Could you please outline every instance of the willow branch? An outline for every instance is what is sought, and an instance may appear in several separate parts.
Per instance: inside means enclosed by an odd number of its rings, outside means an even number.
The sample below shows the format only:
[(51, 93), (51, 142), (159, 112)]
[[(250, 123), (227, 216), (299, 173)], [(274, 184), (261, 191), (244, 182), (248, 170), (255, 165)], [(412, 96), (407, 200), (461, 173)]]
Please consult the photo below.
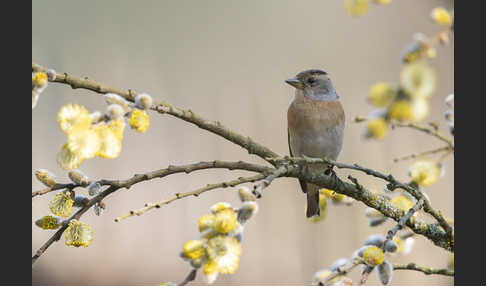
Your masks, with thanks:
[(55, 186), (46, 188), (38, 191), (32, 192), (32, 198), (36, 197), (37, 196), (46, 194), (50, 192), (62, 189), (69, 189), (71, 190), (77, 187), (79, 187), (81, 186), (73, 183), (69, 183), (67, 184), (56, 184)]
[(455, 276), (455, 272), (453, 270), (445, 269), (430, 268), (428, 267), (419, 266), (414, 263), (409, 263), (407, 264), (393, 264), (393, 269), (396, 270), (412, 270), (419, 271), (427, 275), (435, 274), (449, 276)]
[(276, 169), (275, 169), (257, 185), (255, 185), (252, 192), (256, 197), (257, 198), (261, 198), (262, 194), (260, 193), (262, 192), (264, 188), (268, 187), (275, 178), (285, 175), (288, 171), (287, 166), (283, 165)]
[(424, 203), (424, 199), (420, 199), (413, 207), (408, 210), (408, 211), (399, 221), (390, 231), (388, 231), (385, 241), (383, 243), (382, 248), (383, 252), (387, 252), (385, 247), (388, 242), (389, 241), (393, 239), (393, 238), (399, 230), (403, 229), (407, 221), (422, 207)]
[(434, 149), (412, 154), (397, 158), (394, 158), (393, 161), (395, 162), (404, 161), (402, 160), (412, 159), (424, 156), (438, 153), (451, 150), (452, 149), (448, 146), (444, 146), (446, 147), (436, 148)]
[[(266, 147), (253, 141), (250, 137), (241, 135), (231, 130), (224, 126), (218, 121), (210, 121), (196, 114), (191, 110), (185, 110), (164, 102), (159, 102), (155, 101), (151, 109), (164, 114), (168, 114), (183, 120), (194, 124), (203, 129), (220, 136), (246, 149), (250, 154), (254, 154), (262, 158), (271, 157), (277, 157), (278, 155)], [(57, 73), (54, 82), (70, 85), (74, 89), (80, 88), (90, 90), (100, 94), (113, 93), (117, 94), (134, 103), (137, 93), (130, 89), (126, 90), (114, 87), (86, 78), (82, 78), (70, 75), (66, 73)], [(46, 68), (32, 62), (32, 71), (46, 71)]]
[(392, 120), (391, 125), (392, 128), (401, 127), (411, 128), (420, 131), (437, 138), (438, 139), (446, 143), (452, 149), (454, 149), (454, 144), (451, 139), (448, 138), (440, 133), (435, 129), (428, 128), (424, 126), (414, 123), (402, 123), (397, 121), (393, 121)]
[(57, 241), (61, 238), (62, 234), (68, 226), (70, 221), (74, 219), (79, 220), (84, 213), (95, 204), (100, 201), (105, 197), (118, 189), (118, 188), (111, 186), (96, 196), (91, 199), (84, 207), (80, 209), (73, 215), (67, 220), (63, 221), (61, 228), (54, 233), (54, 235), (49, 238), (35, 253), (32, 258), (32, 266), (36, 262), (39, 257), (56, 241)]
[(350, 260), (344, 265), (339, 267), (328, 276), (326, 278), (323, 284), (326, 285), (326, 283), (339, 276), (348, 274), (350, 272), (357, 266), (364, 263), (363, 259), (359, 258), (361, 257), (357, 257), (355, 258)]
[[(278, 157), (278, 155), (266, 147), (255, 142), (250, 138), (236, 133), (228, 129), (218, 122), (209, 121), (196, 114), (190, 110), (184, 110), (166, 103), (155, 103), (152, 109), (162, 113), (167, 113), (185, 121), (190, 122), (202, 128), (220, 136), (246, 149), (251, 154), (255, 154), (275, 165), (275, 162), (268, 160), (269, 157)], [(69, 75), (66, 73), (57, 73), (54, 82), (56, 82), (70, 85), (73, 89), (78, 88), (84, 88), (102, 94), (110, 92), (118, 94), (128, 100), (133, 101), (137, 94), (131, 90), (125, 90), (113, 87), (85, 78), (81, 78)], [(451, 228), (438, 212), (434, 211), (430, 206), (429, 200), (425, 200), (424, 211), (429, 212), (449, 234), (451, 232)], [(418, 200), (423, 197), (421, 192), (406, 186), (405, 190), (411, 192)], [(45, 71), (45, 68), (33, 62), (32, 67), (32, 71)], [(367, 168), (368, 173), (376, 176), (378, 173)], [(434, 130), (430, 130), (433, 135)]]
[[(364, 188), (357, 189), (355, 185), (343, 182), (339, 178), (335, 178), (322, 174), (304, 173), (296, 166), (287, 166), (285, 173), (278, 164), (279, 175), (284, 176), (298, 178), (335, 191), (361, 201), (367, 205), (378, 210), (386, 216), (398, 221), (405, 213), (392, 205), (385, 197), (375, 194)], [(129, 188), (134, 184), (155, 178), (159, 178), (176, 173), (189, 173), (195, 170), (217, 168), (238, 169), (256, 172), (267, 176), (271, 172), (277, 172), (272, 168), (241, 162), (229, 162), (213, 161), (181, 166), (169, 166), (168, 168), (144, 174), (136, 175), (130, 179), (122, 181), (101, 180), (99, 184), (111, 186), (109, 188), (95, 197), (84, 207), (78, 213), (82, 214), (91, 206), (113, 192), (121, 188)], [(217, 122), (207, 120), (189, 110), (181, 109), (165, 103), (155, 103), (151, 109), (174, 116), (222, 137), (246, 149), (250, 154), (254, 154), (264, 159), (270, 157), (278, 157), (278, 155), (266, 147), (255, 142), (251, 138), (235, 133)], [(57, 73), (55, 82), (67, 84), (74, 88), (82, 88), (94, 91), (102, 94), (110, 92), (115, 93), (133, 102), (137, 94), (131, 90), (124, 90), (108, 86), (86, 78), (79, 78), (66, 74)], [(414, 224), (407, 222), (407, 226), (414, 232), (425, 236), (439, 246), (451, 251), (453, 247), (453, 237), (447, 229), (447, 235), (440, 228), (433, 224), (426, 224), (417, 220)], [(382, 176), (391, 182), (394, 187), (400, 187), (410, 192), (420, 199), (423, 195), (412, 187), (396, 182), (391, 175), (387, 177), (375, 171), (354, 165), (354, 169), (361, 170), (368, 174)], [(42, 254), (52, 242), (58, 240), (65, 227), (62, 227), (53, 237), (51, 242), (44, 245), (39, 253)], [(32, 71), (42, 71), (46, 69), (34, 63), (32, 65)], [(334, 163), (338, 167), (349, 167), (349, 165)], [(424, 210), (427, 211), (429, 201), (425, 200)], [(431, 212), (434, 217), (441, 217), (439, 213)], [(275, 166), (275, 162), (267, 160)], [(32, 260), (34, 264), (38, 257)], [(438, 220), (442, 227), (443, 222)]]
[(166, 176), (178, 173), (189, 173), (197, 170), (214, 169), (221, 168), (231, 170), (243, 170), (261, 173), (265, 173), (271, 170), (271, 168), (254, 164), (252, 164), (240, 161), (236, 162), (214, 161), (208, 162), (201, 162), (193, 164), (177, 166), (169, 166), (168, 168), (155, 171), (144, 174), (138, 174), (127, 180), (112, 181), (108, 180), (103, 180), (99, 181), (102, 186), (109, 186), (108, 188), (94, 197), (83, 207), (71, 217), (63, 222), (63, 226), (42, 246), (32, 257), (32, 264), (34, 264), (41, 255), (49, 248), (51, 244), (60, 239), (62, 234), (66, 229), (69, 223), (73, 219), (79, 219), (85, 212), (95, 204), (103, 199), (107, 196), (116, 191), (123, 188), (129, 189), (134, 184), (150, 180), (156, 178), (162, 178)]
[[(391, 204), (389, 199), (382, 195), (376, 194), (360, 185), (359, 187), (354, 184), (344, 182), (336, 176), (329, 176), (322, 173), (312, 173), (302, 172), (298, 166), (289, 166), (287, 174), (284, 176), (299, 178), (324, 188), (331, 189), (338, 193), (345, 195), (362, 202), (368, 206), (379, 211), (384, 215), (398, 222), (406, 213)], [(424, 236), (431, 240), (434, 244), (443, 248), (449, 251), (453, 251), (454, 247), (454, 234), (445, 232), (438, 224), (428, 224), (418, 219), (414, 219), (412, 223), (409, 219), (405, 224), (414, 232)], [(426, 197), (421, 197), (417, 200), (424, 199), (424, 209)], [(416, 190), (410, 187), (416, 193)]]
[(49, 187), (38, 191), (32, 192), (32, 198), (39, 195), (43, 195), (47, 193), (51, 192), (55, 190), (53, 187)]
[(260, 174), (254, 176), (248, 177), (241, 177), (234, 180), (215, 184), (209, 184), (205, 187), (189, 192), (181, 193), (176, 193), (174, 196), (162, 201), (154, 203), (149, 203), (145, 204), (144, 208), (137, 210), (132, 210), (127, 214), (121, 216), (115, 219), (115, 222), (118, 222), (129, 217), (134, 216), (139, 216), (154, 208), (159, 208), (172, 202), (177, 200), (191, 196), (197, 197), (201, 194), (208, 191), (221, 188), (225, 188), (232, 187), (245, 183), (258, 181), (264, 179), (266, 175)]
[(184, 286), (188, 284), (190, 282), (195, 280), (197, 273), (197, 269), (192, 269), (190, 273), (187, 276), (181, 283), (177, 284), (177, 286)]
[(442, 215), (431, 206), (430, 202), (419, 189), (415, 188), (409, 184), (402, 183), (395, 179), (391, 174), (387, 175), (371, 169), (363, 167), (357, 164), (352, 165), (341, 163), (331, 160), (315, 158), (310, 158), (290, 157), (284, 156), (286, 157), (267, 158), (267, 160), (276, 164), (280, 164), (293, 163), (297, 164), (308, 163), (306, 164), (325, 163), (330, 164), (339, 168), (356, 170), (389, 182), (388, 189), (393, 190), (397, 188), (400, 188), (406, 191), (412, 195), (418, 200), (424, 199), (424, 211), (428, 213), (434, 217), (440, 225), (451, 237), (452, 233), (452, 228)]

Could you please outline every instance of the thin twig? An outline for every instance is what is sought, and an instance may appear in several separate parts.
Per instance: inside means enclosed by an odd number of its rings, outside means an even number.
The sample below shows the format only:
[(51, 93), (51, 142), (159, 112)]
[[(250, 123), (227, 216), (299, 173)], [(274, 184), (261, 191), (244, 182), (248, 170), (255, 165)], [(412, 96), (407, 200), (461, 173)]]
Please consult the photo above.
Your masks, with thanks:
[(189, 192), (181, 193), (176, 193), (174, 196), (162, 201), (154, 203), (149, 203), (145, 204), (145, 207), (138, 210), (133, 210), (126, 214), (119, 217), (115, 219), (115, 222), (118, 222), (132, 216), (139, 216), (154, 208), (159, 208), (172, 202), (186, 197), (193, 196), (198, 196), (203, 193), (210, 190), (221, 188), (233, 187), (237, 185), (250, 182), (254, 182), (265, 178), (265, 175), (260, 174), (250, 177), (241, 177), (237, 179), (231, 181), (214, 184), (210, 184), (205, 187)]
[(368, 265), (367, 264), (365, 268), (362, 272), (361, 277), (359, 284), (360, 285), (364, 285), (366, 282), (368, 278), (370, 273), (371, 273), (374, 268), (374, 267)]
[(407, 264), (393, 264), (393, 269), (396, 270), (412, 270), (419, 271), (427, 275), (435, 274), (449, 276), (455, 276), (455, 274), (454, 270), (445, 269), (431, 268), (427, 267), (419, 266), (414, 263), (409, 263)]
[(407, 214), (403, 216), (400, 220), (387, 234), (387, 240), (391, 240), (396, 233), (403, 228), (408, 220), (422, 207), (424, 203), (424, 199), (420, 199), (413, 207), (408, 210)]
[(41, 195), (48, 193), (52, 191), (54, 191), (53, 187), (49, 187), (38, 191), (32, 192), (32, 198), (36, 196)]
[(361, 257), (357, 257), (353, 259), (351, 259), (344, 265), (339, 267), (328, 276), (326, 278), (323, 284), (326, 285), (326, 283), (330, 281), (336, 277), (341, 275), (345, 275), (350, 272), (357, 266), (364, 263), (363, 259), (359, 258)]
[(55, 232), (42, 246), (42, 247), (38, 249), (32, 258), (32, 266), (37, 260), (54, 242), (59, 240), (71, 221), (73, 219), (79, 220), (80, 218), (88, 209), (108, 195), (117, 190), (118, 188), (111, 186), (91, 199), (85, 206), (80, 209), (73, 215), (68, 219), (64, 221), (60, 229)]
[(391, 124), (392, 128), (399, 127), (405, 127), (414, 129), (435, 137), (444, 142), (448, 144), (448, 146), (452, 149), (454, 149), (454, 144), (451, 139), (448, 138), (437, 131), (437, 130), (429, 128), (426, 127), (415, 123), (403, 123), (396, 121), (392, 121)]
[(50, 192), (62, 189), (69, 189), (71, 190), (77, 187), (80, 187), (80, 185), (78, 185), (71, 183), (67, 183), (69, 184), (56, 184), (55, 186), (46, 188), (38, 191), (32, 192), (32, 198), (36, 197), (37, 196), (46, 194)]
[(382, 248), (383, 252), (387, 252), (386, 251), (385, 247), (388, 242), (388, 241), (392, 240), (395, 235), (399, 230), (403, 229), (406, 224), (407, 221), (422, 207), (424, 203), (424, 199), (420, 199), (413, 207), (408, 210), (408, 211), (399, 221), (392, 229), (388, 231), (385, 241), (383, 243)]
[(134, 184), (156, 178), (160, 178), (177, 173), (189, 173), (193, 171), (199, 170), (221, 168), (232, 170), (244, 170), (262, 173), (265, 173), (272, 169), (267, 167), (240, 161), (236, 162), (214, 161), (208, 162), (201, 162), (193, 164), (177, 166), (169, 166), (168, 168), (155, 171), (144, 174), (135, 175), (131, 179), (120, 181), (100, 180), (100, 184), (104, 186), (109, 185), (107, 189), (91, 199), (88, 203), (69, 219), (63, 222), (64, 224), (32, 257), (32, 264), (34, 264), (37, 260), (48, 248), (52, 243), (60, 239), (62, 234), (65, 230), (72, 219), (78, 219), (91, 207), (96, 203), (100, 201), (112, 193), (122, 188), (129, 188)]
[(177, 284), (177, 286), (184, 286), (190, 282), (195, 280), (197, 273), (197, 269), (192, 269), (188, 275), (186, 277), (181, 283)]
[(261, 198), (263, 189), (269, 186), (274, 179), (281, 176), (286, 174), (287, 172), (287, 166), (283, 165), (285, 166), (281, 166), (273, 171), (266, 177), (257, 185), (255, 185), (252, 192), (256, 197), (257, 198)]
[(408, 155), (402, 157), (396, 158), (393, 159), (394, 162), (398, 162), (404, 160), (410, 159), (414, 159), (420, 157), (432, 154), (441, 153), (439, 152), (448, 151), (452, 149), (448, 146), (446, 146), (444, 147), (436, 148), (434, 149)]

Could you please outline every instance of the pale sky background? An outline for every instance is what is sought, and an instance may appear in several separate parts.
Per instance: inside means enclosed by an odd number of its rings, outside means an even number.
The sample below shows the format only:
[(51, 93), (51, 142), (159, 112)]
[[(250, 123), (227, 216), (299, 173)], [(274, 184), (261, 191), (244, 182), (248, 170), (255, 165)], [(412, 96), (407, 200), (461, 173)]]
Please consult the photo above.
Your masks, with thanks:
[[(410, 43), (415, 31), (431, 35), (440, 30), (429, 18), (430, 10), (439, 5), (451, 5), (446, 1), (394, 1), (388, 6), (371, 5), (369, 10), (363, 17), (353, 18), (346, 13), (341, 0), (273, 1), (192, 1), (33, 1), (32, 59), (41, 65), (122, 88), (145, 92), (182, 108), (189, 108), (207, 119), (216, 120), (283, 155), (288, 154), (286, 113), (294, 90), (283, 81), (305, 69), (318, 68), (328, 72), (341, 98), (347, 117), (343, 150), (337, 160), (344, 163), (355, 163), (388, 173), (403, 181), (408, 180), (407, 171), (411, 161), (393, 163), (393, 158), (442, 146), (440, 141), (413, 130), (402, 129), (391, 131), (383, 141), (361, 141), (363, 125), (352, 122), (356, 115), (367, 115), (373, 108), (365, 99), (372, 84), (379, 81), (398, 83), (403, 49)], [(121, 190), (105, 199), (107, 211), (98, 218), (91, 209), (80, 219), (94, 229), (94, 240), (87, 249), (64, 246), (64, 237), (52, 245), (33, 267), (33, 285), (154, 285), (166, 281), (181, 282), (190, 270), (190, 265), (178, 256), (184, 242), (197, 237), (197, 218), (209, 212), (210, 206), (221, 200), (240, 206), (235, 189), (218, 190), (177, 201), (141, 216), (115, 223), (113, 219), (149, 202), (160, 201), (178, 192), (190, 191), (206, 185), (232, 179), (249, 173), (223, 170), (208, 170), (187, 175), (181, 174), (135, 185), (129, 191)], [(364, 215), (364, 204), (358, 203), (351, 207), (330, 205), (326, 220), (316, 225), (305, 220), (305, 198), (296, 179), (284, 179), (273, 182), (259, 202), (261, 212), (246, 225), (239, 268), (234, 275), (221, 275), (214, 285), (307, 285), (316, 271), (328, 267), (338, 258), (350, 256), (370, 234), (384, 233), (394, 225), (390, 222), (379, 228), (370, 228)], [(126, 128), (121, 156), (113, 160), (95, 158), (84, 162), (79, 168), (92, 179), (126, 179), (137, 173), (206, 160), (243, 160), (262, 163), (260, 159), (250, 155), (242, 148), (180, 120), (150, 112), (150, 126), (144, 135)], [(90, 112), (107, 108), (103, 98), (95, 93), (58, 84), (49, 84), (32, 113), (32, 169), (45, 168), (55, 173), (61, 182), (68, 182), (67, 173), (58, 168), (55, 157), (66, 139), (55, 120), (60, 107), (68, 103), (83, 104)], [(431, 113), (427, 120), (439, 122), (442, 133), (448, 133), (442, 113), (446, 110), (443, 99), (454, 90), (454, 39), (448, 47), (438, 46), (437, 57), (431, 63), (437, 71), (438, 87), (431, 100)], [(453, 217), (454, 159), (450, 156), (445, 160), (446, 176), (433, 186), (425, 188), (433, 206), (449, 217)], [(420, 265), (441, 268), (446, 266), (448, 253), (421, 237), (410, 256), (389, 258), (394, 263), (415, 262)], [(32, 254), (54, 233), (36, 228), (34, 220), (49, 213), (48, 204), (54, 192), (32, 200)], [(452, 285), (454, 279), (408, 271), (396, 271), (391, 285)], [(350, 173), (368, 188), (378, 190), (384, 187), (384, 181), (349, 170), (337, 170), (338, 175), (344, 179)], [(44, 188), (32, 175), (32, 192)], [(373, 272), (366, 285), (380, 285)], [(196, 280), (188, 285), (204, 285), (200, 271)], [(355, 270), (350, 276), (357, 280), (359, 270)]]

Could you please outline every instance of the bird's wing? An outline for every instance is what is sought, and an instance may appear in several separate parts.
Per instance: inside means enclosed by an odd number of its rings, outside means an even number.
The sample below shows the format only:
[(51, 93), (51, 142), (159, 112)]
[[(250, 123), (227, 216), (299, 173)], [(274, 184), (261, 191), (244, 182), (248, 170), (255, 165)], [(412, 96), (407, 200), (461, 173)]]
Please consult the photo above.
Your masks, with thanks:
[[(303, 193), (307, 193), (307, 185), (306, 181), (299, 179), (299, 181), (301, 188), (303, 192)], [(290, 141), (290, 133), (288, 129), (288, 143), (290, 156), (293, 157)]]

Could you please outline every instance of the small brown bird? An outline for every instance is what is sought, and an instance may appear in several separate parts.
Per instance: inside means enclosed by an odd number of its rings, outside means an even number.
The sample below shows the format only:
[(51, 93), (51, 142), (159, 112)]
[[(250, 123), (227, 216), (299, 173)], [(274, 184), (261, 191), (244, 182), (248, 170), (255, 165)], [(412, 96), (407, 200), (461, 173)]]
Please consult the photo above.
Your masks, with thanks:
[[(294, 98), (289, 107), (287, 115), (288, 119), (288, 143), (291, 156), (316, 158), (336, 160), (341, 150), (343, 142), (343, 134), (345, 122), (345, 114), (338, 95), (335, 90), (326, 72), (314, 69), (301, 72), (297, 76), (284, 81), (296, 88)], [(318, 185), (308, 184), (304, 180), (299, 180), (303, 192), (307, 194), (307, 206), (306, 217), (320, 216)], [(318, 170), (324, 172), (328, 170), (332, 170), (332, 166), (325, 164), (313, 164), (309, 169), (313, 171)]]

